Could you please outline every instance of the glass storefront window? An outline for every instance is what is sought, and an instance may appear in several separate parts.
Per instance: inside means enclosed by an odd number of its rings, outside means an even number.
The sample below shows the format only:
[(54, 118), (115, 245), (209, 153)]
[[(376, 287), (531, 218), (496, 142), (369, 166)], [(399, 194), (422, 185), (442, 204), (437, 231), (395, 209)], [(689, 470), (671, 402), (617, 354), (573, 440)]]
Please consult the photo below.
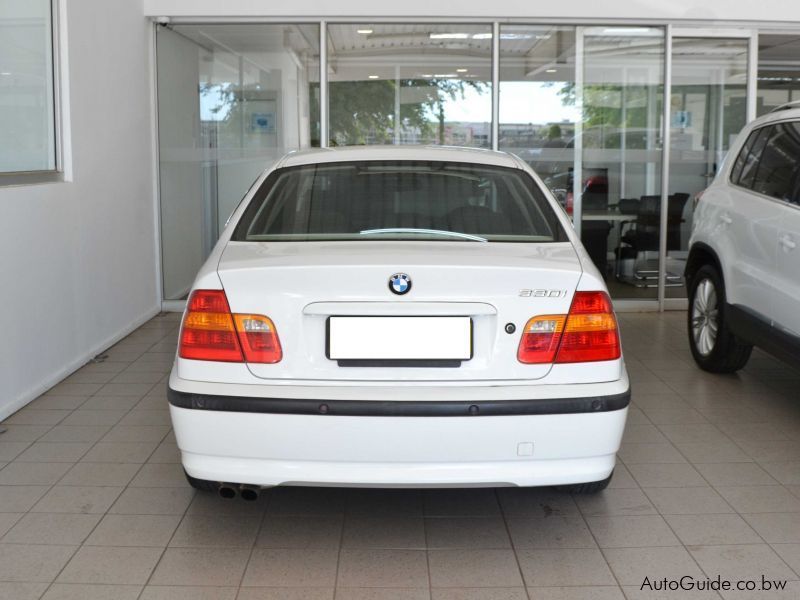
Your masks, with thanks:
[(788, 34), (765, 32), (760, 32), (758, 39), (759, 52), (758, 57), (757, 86), (757, 98), (756, 111), (758, 116), (765, 114), (779, 106), (791, 102), (800, 101), (800, 34)]
[(686, 290), (682, 276), (688, 252), (688, 244), (691, 233), (695, 197), (710, 184), (728, 150), (747, 120), (747, 92), (748, 38), (735, 39), (707, 37), (675, 37), (673, 41), (670, 110), (670, 154), (666, 265), (668, 273), (676, 276), (667, 279), (666, 297), (686, 297)]
[[(260, 172), (288, 150), (322, 145), (435, 144), (492, 148), (492, 23), (453, 24), (380, 22), (327, 24), (326, 90), (320, 90), (319, 24), (178, 24), (158, 28), (158, 94), (164, 299), (181, 299), (233, 210)], [(574, 221), (586, 249), (616, 299), (657, 299), (660, 269), (666, 270), (666, 297), (684, 297), (683, 272), (692, 222), (693, 196), (706, 187), (747, 117), (748, 30), (731, 30), (730, 39), (714, 35), (714, 29), (672, 29), (672, 56), (666, 57), (665, 27), (626, 25), (586, 26), (504, 23), (499, 25), (499, 114), (497, 148), (514, 153), (531, 165)], [(800, 37), (763, 31), (759, 37), (757, 113), (800, 98)], [(666, 255), (660, 256), (664, 132), (670, 132), (670, 173), (666, 196)], [(664, 98), (664, 74), (668, 58), (672, 65), (671, 96)], [(326, 110), (327, 130), (322, 132), (320, 116)]]
[(504, 26), (500, 30), (500, 149), (516, 153), (534, 168), (567, 212), (576, 219), (586, 249), (616, 298), (655, 298), (657, 290), (663, 95), (664, 29), (639, 27)]
[(499, 149), (514, 153), (531, 165), (565, 208), (571, 211), (571, 179), (574, 166), (574, 148), (575, 124), (581, 115), (574, 102), (576, 57), (575, 52), (576, 27), (503, 25), (500, 34)]
[(235, 25), (178, 25), (168, 28), (159, 26), (157, 39), (160, 181), (164, 299), (179, 299), (185, 296), (198, 269), (213, 247), (229, 216), (258, 175), (289, 150), (319, 145), (319, 27), (308, 24)]
[(334, 24), (328, 26), (329, 142), (331, 146), (371, 144), (441, 144), (489, 148), (491, 144), (491, 25), (399, 24), (395, 23), (363, 24)]
[(575, 175), (575, 213), (580, 215), (582, 240), (594, 262), (606, 279), (612, 296), (616, 298), (656, 298), (658, 288), (662, 151), (663, 77), (665, 53), (664, 32), (663, 28), (611, 26), (579, 29), (583, 43), (583, 65), (581, 85), (576, 86), (576, 101), (581, 107), (582, 116), (580, 129), (581, 163)]

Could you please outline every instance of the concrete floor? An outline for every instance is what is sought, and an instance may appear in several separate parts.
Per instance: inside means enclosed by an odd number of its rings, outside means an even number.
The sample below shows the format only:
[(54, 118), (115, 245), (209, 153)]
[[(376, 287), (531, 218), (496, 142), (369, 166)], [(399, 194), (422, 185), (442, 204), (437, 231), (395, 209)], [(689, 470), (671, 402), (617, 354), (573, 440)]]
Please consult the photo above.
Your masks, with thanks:
[(624, 346), (635, 394), (617, 470), (609, 490), (594, 497), (574, 497), (548, 489), (416, 490), (274, 489), (252, 504), (194, 492), (184, 481), (167, 413), (165, 384), (175, 348), (177, 315), (160, 315), (108, 351), (106, 361), (88, 365), (5, 421), (8, 431), (0, 436), (0, 588), (1, 600), (252, 599), (503, 599), (720, 598), (716, 592), (652, 592), (639, 590), (646, 575), (651, 581), (686, 576), (701, 578), (789, 580), (786, 591), (723, 593), (723, 598), (799, 598), (800, 586), (800, 373), (757, 351), (746, 370), (735, 376), (714, 376), (699, 371), (691, 361), (685, 341), (683, 313), (621, 315)]

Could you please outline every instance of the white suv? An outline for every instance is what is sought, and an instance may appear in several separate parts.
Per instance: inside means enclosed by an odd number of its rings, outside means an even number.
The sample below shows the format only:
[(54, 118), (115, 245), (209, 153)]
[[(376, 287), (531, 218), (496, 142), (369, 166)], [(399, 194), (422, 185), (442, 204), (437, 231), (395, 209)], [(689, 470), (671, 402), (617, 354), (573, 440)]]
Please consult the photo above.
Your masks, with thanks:
[(754, 344), (789, 362), (800, 363), (800, 207), (800, 104), (794, 103), (780, 108), (750, 123), (741, 133), (712, 185), (704, 192), (696, 207), (688, 260), (685, 273), (689, 292), (688, 332), (692, 354), (701, 368), (714, 372), (733, 372), (745, 366)]

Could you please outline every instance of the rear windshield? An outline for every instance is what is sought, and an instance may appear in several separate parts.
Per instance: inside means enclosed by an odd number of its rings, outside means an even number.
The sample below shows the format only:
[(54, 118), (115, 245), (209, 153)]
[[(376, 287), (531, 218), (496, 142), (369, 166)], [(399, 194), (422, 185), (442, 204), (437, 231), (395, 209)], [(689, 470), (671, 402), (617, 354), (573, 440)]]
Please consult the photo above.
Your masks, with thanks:
[(421, 161), (362, 161), (312, 165), (278, 169), (264, 182), (249, 204), (232, 237), (232, 241), (398, 240), (477, 241), (506, 242), (550, 242), (567, 240), (553, 209), (533, 179), (522, 170), (464, 163)]

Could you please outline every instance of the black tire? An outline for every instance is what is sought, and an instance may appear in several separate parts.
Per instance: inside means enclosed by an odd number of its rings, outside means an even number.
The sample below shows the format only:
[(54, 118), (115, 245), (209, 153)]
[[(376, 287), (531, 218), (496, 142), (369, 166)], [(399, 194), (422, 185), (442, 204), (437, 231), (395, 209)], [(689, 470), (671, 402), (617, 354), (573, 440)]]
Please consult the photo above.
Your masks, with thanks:
[[(732, 373), (744, 367), (750, 358), (753, 346), (737, 337), (730, 331), (727, 321), (725, 287), (721, 276), (715, 266), (707, 264), (696, 271), (689, 283), (689, 305), (687, 313), (687, 332), (691, 351), (695, 361), (701, 369), (714, 373)], [(715, 339), (695, 335), (696, 331), (695, 326), (697, 319), (707, 319), (697, 327), (708, 326), (708, 321), (714, 313), (716, 317), (716, 335)], [(702, 299), (710, 288), (706, 286), (712, 286), (716, 304), (716, 312), (703, 312), (696, 304), (696, 298), (701, 305)]]
[(205, 480), (195, 478), (191, 476), (184, 470), (185, 476), (190, 486), (197, 490), (205, 492), (213, 492), (217, 490), (219, 486), (216, 482)]
[(613, 471), (606, 479), (599, 481), (574, 484), (556, 486), (557, 489), (566, 493), (588, 495), (598, 493), (606, 489), (608, 486), (613, 476)]

